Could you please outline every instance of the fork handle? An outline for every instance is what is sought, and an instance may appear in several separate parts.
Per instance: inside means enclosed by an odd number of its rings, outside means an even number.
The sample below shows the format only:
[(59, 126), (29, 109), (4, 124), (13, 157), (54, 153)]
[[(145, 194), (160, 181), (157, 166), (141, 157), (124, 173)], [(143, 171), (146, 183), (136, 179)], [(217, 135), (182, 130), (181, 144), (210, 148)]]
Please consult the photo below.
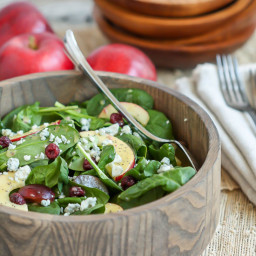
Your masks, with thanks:
[(255, 110), (251, 109), (249, 110), (245, 111), (249, 114), (255, 125), (256, 128), (256, 114)]

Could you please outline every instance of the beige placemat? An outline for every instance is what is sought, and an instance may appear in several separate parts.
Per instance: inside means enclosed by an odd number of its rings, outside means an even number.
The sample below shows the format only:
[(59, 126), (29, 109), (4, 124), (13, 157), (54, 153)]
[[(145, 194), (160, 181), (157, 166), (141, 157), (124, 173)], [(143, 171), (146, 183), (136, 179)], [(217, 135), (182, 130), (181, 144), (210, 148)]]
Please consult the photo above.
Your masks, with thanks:
[[(201, 256), (252, 256), (256, 255), (256, 208), (246, 198), (232, 178), (222, 169), (222, 183), (220, 218), (219, 224), (215, 234), (211, 242), (207, 247)], [(108, 42), (95, 25), (77, 25), (70, 27), (77, 37), (79, 45), (86, 56), (94, 49)], [(191, 74), (191, 70), (181, 71), (183, 70), (158, 70), (158, 81), (167, 86), (168, 87), (172, 87), (176, 78)], [(251, 49), (255, 49), (256, 41), (256, 32), (250, 41), (236, 53), (241, 63), (251, 62), (252, 60), (256, 61), (256, 49), (254, 56)], [(68, 27), (62, 24), (53, 24), (54, 28), (62, 38), (65, 31)]]
[(214, 236), (212, 240), (205, 250), (201, 256), (252, 256), (256, 255), (256, 207), (253, 206), (238, 187), (236, 183), (231, 179), (225, 171), (222, 174), (222, 185), (220, 214), (220, 221)]

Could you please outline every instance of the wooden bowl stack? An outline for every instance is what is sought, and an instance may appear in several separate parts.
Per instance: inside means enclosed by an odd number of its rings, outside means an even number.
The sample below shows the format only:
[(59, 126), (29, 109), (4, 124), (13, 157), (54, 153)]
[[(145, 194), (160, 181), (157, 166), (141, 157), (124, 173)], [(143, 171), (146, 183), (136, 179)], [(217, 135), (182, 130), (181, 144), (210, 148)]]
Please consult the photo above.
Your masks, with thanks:
[(94, 17), (103, 33), (113, 42), (126, 43), (139, 48), (145, 52), (155, 63), (158, 67), (173, 68), (190, 68), (199, 63), (211, 61), (215, 59), (216, 54), (229, 53), (235, 50), (248, 40), (254, 31), (256, 22), (256, 0), (165, 0), (95, 0)]

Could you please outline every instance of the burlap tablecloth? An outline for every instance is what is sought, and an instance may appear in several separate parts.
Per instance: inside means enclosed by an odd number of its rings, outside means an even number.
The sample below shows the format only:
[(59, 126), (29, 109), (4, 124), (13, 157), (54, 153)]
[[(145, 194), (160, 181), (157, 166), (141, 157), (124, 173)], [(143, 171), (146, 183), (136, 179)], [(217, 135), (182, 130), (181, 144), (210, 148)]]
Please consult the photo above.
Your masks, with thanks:
[[(219, 225), (211, 242), (204, 251), (201, 256), (251, 256), (256, 255), (256, 208), (247, 199), (238, 186), (226, 172), (222, 169), (222, 185), (220, 215)], [(94, 24), (74, 25), (70, 27), (74, 31), (80, 45), (85, 55), (86, 55), (99, 46), (108, 43), (108, 41)], [(256, 62), (256, 32), (251, 39), (240, 49), (235, 53), (241, 63)], [(191, 70), (182, 71), (180, 70), (158, 70), (158, 81), (168, 87), (172, 87), (175, 79), (191, 73)], [(59, 34), (62, 37), (65, 31), (69, 26), (61, 23), (59, 24), (53, 24), (55, 29)]]

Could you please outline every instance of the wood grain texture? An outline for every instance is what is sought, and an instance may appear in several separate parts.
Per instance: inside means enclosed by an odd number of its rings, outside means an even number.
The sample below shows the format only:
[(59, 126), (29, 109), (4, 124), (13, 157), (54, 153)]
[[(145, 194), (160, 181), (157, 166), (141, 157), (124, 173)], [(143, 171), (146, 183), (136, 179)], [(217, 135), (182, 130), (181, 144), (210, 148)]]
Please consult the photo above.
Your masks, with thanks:
[[(206, 43), (208, 41), (208, 37), (201, 36), (203, 43), (194, 42), (191, 38), (191, 45), (183, 45), (186, 40), (180, 41), (181, 45), (179, 45), (179, 41), (176, 43), (171, 41), (151, 40), (139, 37), (136, 37), (121, 30), (115, 26), (105, 18), (97, 6), (94, 9), (94, 17), (99, 27), (106, 37), (112, 42), (129, 44), (139, 48), (147, 54), (153, 61), (157, 67), (172, 68), (181, 68), (181, 69), (194, 67), (199, 63), (215, 61), (216, 54), (225, 54), (233, 52), (244, 44), (252, 35), (255, 29), (255, 20), (256, 0), (253, 1), (250, 7), (250, 12), (251, 16), (247, 16), (246, 20), (247, 25), (242, 29), (237, 28), (237, 32), (229, 36), (225, 39), (221, 39), (218, 41), (213, 42), (209, 39), (210, 42)], [(230, 34), (227, 30), (226, 35)]]
[(108, 0), (116, 4), (135, 12), (152, 16), (167, 17), (187, 17), (200, 15), (215, 11), (219, 9), (224, 7), (235, 0), (187, 0), (183, 1), (179, 0)]
[(238, 0), (229, 6), (216, 12), (200, 16), (188, 18), (168, 18), (147, 16), (138, 14), (122, 8), (106, 0), (95, 0), (95, 4), (108, 19), (116, 25), (128, 32), (141, 37), (145, 37), (153, 39), (162, 38), (160, 39), (175, 38), (187, 38), (205, 33), (221, 25), (233, 17), (239, 14), (242, 10), (246, 9), (251, 2), (256, 0)]
[[(155, 108), (166, 113), (168, 117), (172, 120), (174, 132), (177, 139), (181, 139), (187, 143), (190, 150), (200, 165), (200, 170), (187, 184), (171, 194), (149, 204), (115, 214), (65, 217), (30, 212), (26, 213), (8, 207), (0, 206), (0, 255), (24, 255), (57, 256), (61, 255), (112, 256), (160, 256), (179, 255), (198, 256), (210, 241), (218, 222), (219, 213), (220, 183), (220, 142), (216, 129), (208, 115), (197, 105), (189, 99), (170, 89), (163, 87), (156, 83), (137, 78), (133, 78), (122, 75), (99, 72), (104, 82), (111, 88), (124, 87), (144, 89), (155, 98)], [(96, 89), (90, 85), (88, 80), (75, 71), (65, 71), (30, 75), (1, 82), (2, 96), (0, 103), (0, 115), (3, 116), (16, 106), (40, 100), (43, 106), (49, 106), (56, 100), (65, 103), (75, 100), (86, 100), (96, 93)], [(184, 123), (184, 118), (188, 119)]]

